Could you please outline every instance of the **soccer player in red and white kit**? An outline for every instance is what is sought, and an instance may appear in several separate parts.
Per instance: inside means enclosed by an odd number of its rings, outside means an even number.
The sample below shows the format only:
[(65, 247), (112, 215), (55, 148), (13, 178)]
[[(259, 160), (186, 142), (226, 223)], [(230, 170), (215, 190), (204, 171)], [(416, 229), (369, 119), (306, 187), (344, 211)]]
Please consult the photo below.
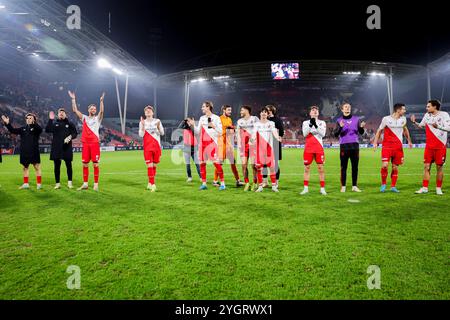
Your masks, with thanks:
[(436, 181), (436, 194), (443, 195), (442, 188), (443, 179), (444, 175), (443, 168), (446, 158), (446, 154), (447, 134), (450, 130), (450, 115), (446, 112), (440, 111), (441, 103), (437, 100), (429, 100), (426, 107), (427, 111), (420, 123), (416, 123), (415, 115), (411, 115), (411, 121), (419, 128), (425, 128), (426, 132), (426, 144), (424, 156), (424, 163), (423, 186), (415, 193), (420, 194), (428, 193), (428, 188), (430, 177), (431, 164), (435, 163), (437, 168)]
[(200, 118), (196, 127), (195, 124), (194, 119), (187, 120), (189, 125), (194, 128), (194, 133), (200, 136), (199, 150), (200, 174), (201, 172), (202, 185), (200, 186), (200, 190), (207, 190), (206, 177), (206, 163), (208, 160), (213, 162), (218, 174), (221, 183), (219, 189), (221, 191), (226, 189), (222, 164), (221, 164), (218, 152), (218, 139), (222, 137), (222, 123), (219, 116), (212, 113), (213, 105), (211, 101), (207, 101), (202, 104), (201, 109), (203, 114)]
[(326, 125), (325, 121), (319, 120), (319, 110), (318, 106), (310, 106), (310, 120), (303, 121), (302, 130), (305, 140), (305, 147), (303, 156), (304, 160), (304, 190), (299, 194), (304, 195), (309, 193), (309, 185), (311, 165), (314, 160), (316, 163), (318, 168), (320, 183), (320, 193), (323, 195), (327, 195), (325, 188), (325, 177), (324, 166), (325, 158), (323, 144), (323, 139), (326, 134)]
[(249, 161), (253, 170), (253, 184), (252, 191), (255, 191), (257, 186), (257, 171), (255, 163), (255, 148), (250, 145), (249, 141), (253, 134), (255, 124), (260, 120), (255, 116), (251, 115), (251, 106), (242, 106), (240, 112), (242, 118), (237, 121), (237, 141), (240, 155), (242, 163), (242, 169), (244, 177), (245, 186), (244, 191), (248, 191), (250, 188), (248, 166)]
[(406, 137), (410, 148), (412, 148), (412, 144), (410, 134), (406, 126), (407, 120), (405, 116), (406, 110), (406, 106), (402, 103), (398, 103), (393, 106), (394, 113), (391, 115), (383, 118), (379, 128), (376, 133), (373, 143), (374, 151), (376, 151), (381, 133), (384, 132), (384, 135), (382, 145), (382, 160), (381, 177), (382, 183), (379, 191), (385, 193), (388, 173), (389, 162), (392, 162), (391, 181), (391, 192), (397, 193), (399, 192), (396, 186), (398, 175), (398, 167), (403, 164), (404, 160), (403, 143), (403, 133)]
[(99, 170), (100, 152), (100, 141), (99, 130), (104, 114), (104, 101), (105, 93), (102, 94), (100, 98), (100, 110), (97, 116), (97, 108), (95, 104), (90, 104), (88, 107), (88, 115), (84, 115), (77, 109), (76, 96), (74, 92), (69, 91), (68, 93), (72, 100), (72, 107), (73, 111), (83, 123), (82, 133), (81, 137), (82, 147), (83, 178), (83, 183), (81, 187), (77, 189), (79, 191), (88, 189), (89, 168), (89, 164), (92, 160), (94, 168), (94, 185), (93, 190), (98, 191)]
[(164, 129), (162, 124), (160, 120), (153, 118), (154, 112), (153, 107), (149, 105), (144, 108), (144, 113), (146, 118), (141, 117), (140, 121), (139, 130), (139, 136), (143, 137), (144, 155), (145, 162), (147, 166), (148, 178), (149, 180), (147, 188), (149, 191), (150, 189), (152, 193), (156, 191), (155, 179), (156, 175), (156, 165), (160, 162), (161, 152), (161, 145), (160, 136), (164, 135)]
[(268, 107), (263, 107), (260, 112), (260, 122), (255, 123), (253, 132), (250, 143), (255, 145), (256, 149), (256, 167), (258, 171), (257, 175), (259, 187), (255, 192), (263, 192), (263, 176), (262, 171), (264, 167), (269, 168), (272, 187), (272, 191), (279, 192), (276, 177), (275, 155), (277, 151), (273, 148), (278, 146), (278, 143), (274, 143), (274, 138), (279, 141), (283, 140), (278, 134), (278, 132), (273, 121), (268, 120), (269, 112)]

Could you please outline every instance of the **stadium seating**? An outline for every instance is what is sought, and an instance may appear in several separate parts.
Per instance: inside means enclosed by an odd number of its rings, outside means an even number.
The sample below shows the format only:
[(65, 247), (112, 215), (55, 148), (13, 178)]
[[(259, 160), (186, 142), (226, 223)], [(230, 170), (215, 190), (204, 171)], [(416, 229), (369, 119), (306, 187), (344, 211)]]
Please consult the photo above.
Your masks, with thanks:
[[(2, 99), (0, 105), (0, 114), (8, 115), (12, 123), (17, 126), (24, 125), (24, 115), (29, 112), (36, 114), (39, 124), (44, 128), (48, 120), (48, 115), (50, 111), (56, 112), (57, 108), (64, 103), (64, 98), (62, 97), (41, 96), (41, 90), (30, 82), (26, 82), (17, 87), (11, 85), (0, 87), (0, 96)], [(102, 145), (106, 146), (127, 145), (137, 145), (135, 138), (123, 134), (116, 130), (102, 126), (100, 133)], [(2, 125), (0, 128), (0, 145), (4, 147), (9, 147), (16, 146), (20, 140), (16, 135), (11, 135)], [(51, 145), (51, 136), (44, 131), (40, 138), (40, 145)], [(68, 119), (76, 124), (78, 131), (81, 132), (82, 126), (80, 122), (72, 112), (67, 112)], [(78, 138), (73, 141), (74, 148), (82, 145)]]

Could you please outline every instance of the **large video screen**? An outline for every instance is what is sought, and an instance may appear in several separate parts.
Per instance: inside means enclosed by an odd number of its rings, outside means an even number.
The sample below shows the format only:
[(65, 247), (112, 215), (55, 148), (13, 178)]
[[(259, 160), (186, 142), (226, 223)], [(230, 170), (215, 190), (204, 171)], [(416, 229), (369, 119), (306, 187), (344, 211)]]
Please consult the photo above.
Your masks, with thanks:
[(299, 63), (272, 63), (271, 66), (271, 71), (272, 79), (276, 80), (280, 80), (299, 79)]

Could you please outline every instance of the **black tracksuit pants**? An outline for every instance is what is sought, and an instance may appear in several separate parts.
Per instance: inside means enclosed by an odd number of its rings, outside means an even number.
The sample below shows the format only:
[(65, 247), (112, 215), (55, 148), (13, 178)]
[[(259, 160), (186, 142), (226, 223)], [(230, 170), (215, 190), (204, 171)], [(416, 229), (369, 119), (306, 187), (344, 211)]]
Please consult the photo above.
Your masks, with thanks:
[(340, 152), (341, 174), (341, 186), (346, 186), (347, 176), (348, 163), (350, 159), (352, 169), (352, 186), (357, 186), (358, 178), (359, 154), (359, 144), (342, 144), (340, 148)]

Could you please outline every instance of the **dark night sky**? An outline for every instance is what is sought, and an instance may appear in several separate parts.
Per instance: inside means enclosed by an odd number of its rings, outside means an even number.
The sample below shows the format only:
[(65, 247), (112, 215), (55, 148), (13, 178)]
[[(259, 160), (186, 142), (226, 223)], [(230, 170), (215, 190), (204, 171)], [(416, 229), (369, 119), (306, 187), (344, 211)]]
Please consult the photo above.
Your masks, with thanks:
[[(394, 1), (387, 2), (361, 1), (355, 4), (344, 1), (325, 2), (321, 1), (287, 1), (283, 0), (267, 2), (237, 0), (221, 1), (139, 1), (73, 0), (69, 3), (80, 5), (83, 16), (88, 18), (94, 25), (151, 69), (160, 74), (198, 67), (231, 63), (271, 60), (304, 59), (339, 59), (372, 60), (423, 64), (438, 58), (450, 51), (450, 28), (446, 25), (445, 16), (447, 12), (442, 2), (427, 1), (418, 6), (410, 1)], [(381, 8), (382, 30), (371, 31), (366, 28), (366, 10), (369, 4), (378, 4)], [(156, 48), (156, 66), (152, 36), (153, 28), (160, 29), (161, 37)], [(112, 16), (112, 32), (108, 34), (108, 11)]]

